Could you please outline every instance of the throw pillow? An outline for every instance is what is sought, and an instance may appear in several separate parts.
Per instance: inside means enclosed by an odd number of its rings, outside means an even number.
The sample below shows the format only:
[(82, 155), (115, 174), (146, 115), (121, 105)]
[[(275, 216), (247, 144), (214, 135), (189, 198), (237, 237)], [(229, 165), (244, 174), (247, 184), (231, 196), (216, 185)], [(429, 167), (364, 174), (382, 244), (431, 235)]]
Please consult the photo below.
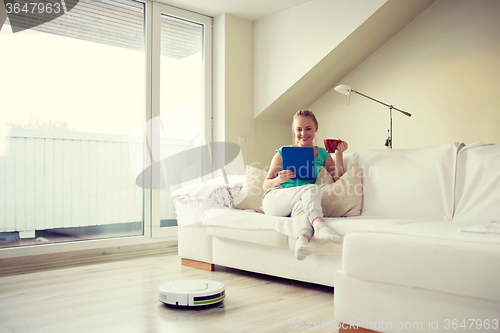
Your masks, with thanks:
[(316, 179), (315, 184), (321, 186), (322, 188), (322, 186), (334, 183), (334, 182), (331, 176), (324, 167), (321, 167), (320, 171)]
[(240, 209), (251, 209), (257, 212), (263, 213), (261, 208), (262, 204), (262, 197), (264, 193), (263, 188), (263, 183), (267, 175), (265, 171), (249, 165), (246, 165), (246, 181), (243, 186), (237, 198), (235, 198), (235, 208)]
[(363, 188), (362, 181), (362, 169), (356, 164), (342, 175), (337, 181), (322, 186), (322, 203), (323, 213), (325, 217), (338, 217), (359, 216), (361, 213)]

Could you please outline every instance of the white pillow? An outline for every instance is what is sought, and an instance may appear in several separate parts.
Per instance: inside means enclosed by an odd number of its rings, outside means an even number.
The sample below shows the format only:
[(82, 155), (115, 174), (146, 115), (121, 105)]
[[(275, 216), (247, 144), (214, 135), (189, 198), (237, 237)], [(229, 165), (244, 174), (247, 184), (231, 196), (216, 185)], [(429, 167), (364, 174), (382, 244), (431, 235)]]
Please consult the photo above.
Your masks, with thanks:
[(363, 172), (363, 184), (364, 190), (362, 210), (362, 215), (380, 218), (405, 219), (426, 219), (451, 221), (453, 215), (455, 172), (458, 151), (464, 145), (457, 142), (438, 146), (412, 149), (378, 149), (359, 151), (358, 156), (358, 163)]
[(320, 185), (322, 189), (322, 206), (324, 217), (338, 217), (359, 216), (361, 213), (363, 188), (362, 183), (362, 171), (356, 164), (348, 170), (335, 182), (325, 169), (321, 167), (321, 171), (316, 180), (316, 184)]
[(455, 201), (456, 205), (453, 221), (476, 221), (479, 223), (489, 222), (495, 220), (500, 222), (500, 145), (484, 145), (478, 142), (467, 146), (460, 151), (458, 156)]
[(261, 206), (262, 206), (262, 197), (264, 193), (263, 187), (263, 183), (267, 175), (267, 172), (249, 165), (246, 165), (246, 181), (243, 185), (243, 187), (237, 197), (233, 197), (235, 204), (235, 208), (240, 209), (251, 209), (257, 212), (263, 213)]

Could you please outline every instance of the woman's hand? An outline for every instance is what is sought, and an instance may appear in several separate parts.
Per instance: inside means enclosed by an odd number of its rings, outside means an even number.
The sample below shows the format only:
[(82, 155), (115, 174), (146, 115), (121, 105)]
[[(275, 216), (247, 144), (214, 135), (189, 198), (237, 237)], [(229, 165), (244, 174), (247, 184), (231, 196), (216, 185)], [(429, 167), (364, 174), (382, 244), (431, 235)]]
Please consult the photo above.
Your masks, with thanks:
[(348, 146), (347, 142), (343, 141), (339, 143), (335, 152), (341, 153), (345, 152), (348, 148)]
[(286, 182), (289, 179), (291, 179), (295, 177), (295, 173), (293, 171), (289, 170), (283, 170), (279, 172), (278, 173), (279, 182), (282, 183)]

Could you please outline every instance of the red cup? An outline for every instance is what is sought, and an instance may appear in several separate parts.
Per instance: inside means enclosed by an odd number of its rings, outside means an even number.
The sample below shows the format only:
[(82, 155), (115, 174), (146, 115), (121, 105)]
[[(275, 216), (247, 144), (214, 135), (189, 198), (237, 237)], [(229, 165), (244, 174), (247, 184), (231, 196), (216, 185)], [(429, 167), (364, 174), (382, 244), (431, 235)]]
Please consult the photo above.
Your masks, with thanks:
[(325, 147), (328, 153), (334, 153), (338, 146), (342, 141), (343, 140), (337, 139), (325, 139), (324, 142)]

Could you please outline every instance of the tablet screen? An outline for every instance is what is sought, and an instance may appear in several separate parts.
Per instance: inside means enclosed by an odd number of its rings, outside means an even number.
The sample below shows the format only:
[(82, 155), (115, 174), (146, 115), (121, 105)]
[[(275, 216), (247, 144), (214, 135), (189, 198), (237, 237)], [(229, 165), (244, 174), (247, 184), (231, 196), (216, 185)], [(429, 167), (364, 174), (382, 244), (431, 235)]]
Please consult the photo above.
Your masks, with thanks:
[(315, 180), (314, 155), (314, 148), (310, 147), (282, 147), (283, 166), (283, 170), (290, 170), (295, 171), (296, 177), (292, 179), (309, 180)]

